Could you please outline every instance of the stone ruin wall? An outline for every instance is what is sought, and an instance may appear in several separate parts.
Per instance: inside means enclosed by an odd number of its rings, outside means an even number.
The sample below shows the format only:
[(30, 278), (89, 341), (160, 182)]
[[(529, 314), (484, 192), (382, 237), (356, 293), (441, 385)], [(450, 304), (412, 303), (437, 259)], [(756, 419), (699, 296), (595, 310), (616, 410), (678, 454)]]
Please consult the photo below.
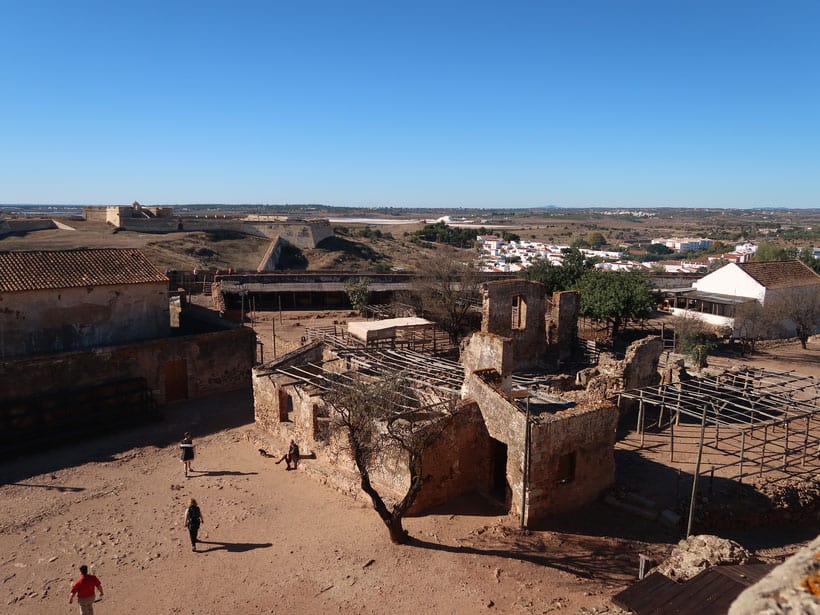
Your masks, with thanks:
[[(614, 445), (618, 416), (618, 409), (610, 403), (573, 408), (556, 413), (550, 420), (532, 426), (531, 438), (528, 519), (537, 519), (578, 509), (594, 501), (600, 494), (614, 483), (615, 477)], [(561, 457), (574, 454), (574, 477), (568, 481), (560, 481), (559, 468)]]
[[(316, 456), (303, 468), (322, 479), (324, 483), (356, 498), (364, 496), (360, 488), (360, 478), (350, 453), (344, 433), (332, 433), (323, 400), (317, 395), (311, 395), (298, 385), (284, 384), (289, 379), (275, 375), (261, 375), (257, 368), (253, 378), (255, 424), (265, 433), (275, 438), (265, 450), (281, 457), (291, 437), (298, 443), (303, 456)], [(490, 440), (480, 414), (474, 404), (462, 402), (458, 412), (452, 417), (436, 442), (426, 451), (423, 462), (426, 481), (410, 513), (417, 513), (468, 492), (488, 490), (492, 477), (489, 458)], [(394, 500), (403, 497), (409, 485), (409, 471), (404, 454), (388, 448), (377, 460), (371, 472), (371, 479), (383, 497)], [(321, 359), (321, 345), (311, 351), (313, 359), (302, 357), (298, 362)]]
[(550, 352), (555, 353), (560, 361), (564, 361), (570, 358), (573, 352), (577, 337), (577, 326), (580, 310), (580, 293), (576, 291), (564, 291), (553, 293), (551, 314), (546, 315), (547, 321), (548, 347)]
[[(539, 283), (515, 279), (484, 284), (482, 288), (483, 305), (481, 333), (494, 333), (511, 339), (517, 368), (536, 365), (544, 354), (546, 343), (546, 326), (545, 317), (546, 303), (544, 286)], [(514, 324), (514, 301), (521, 302), (521, 315)]]

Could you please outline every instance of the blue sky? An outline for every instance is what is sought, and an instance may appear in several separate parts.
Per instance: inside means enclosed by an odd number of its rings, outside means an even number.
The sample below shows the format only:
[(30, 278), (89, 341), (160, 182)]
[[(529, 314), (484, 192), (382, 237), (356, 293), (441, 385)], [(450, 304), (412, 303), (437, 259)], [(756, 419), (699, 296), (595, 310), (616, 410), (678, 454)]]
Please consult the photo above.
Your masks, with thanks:
[(820, 207), (820, 1), (773, 2), (704, 0), (469, 2), (428, 1), (178, 2), (0, 0), (0, 203), (322, 203), (331, 205), (492, 207), (567, 206)]

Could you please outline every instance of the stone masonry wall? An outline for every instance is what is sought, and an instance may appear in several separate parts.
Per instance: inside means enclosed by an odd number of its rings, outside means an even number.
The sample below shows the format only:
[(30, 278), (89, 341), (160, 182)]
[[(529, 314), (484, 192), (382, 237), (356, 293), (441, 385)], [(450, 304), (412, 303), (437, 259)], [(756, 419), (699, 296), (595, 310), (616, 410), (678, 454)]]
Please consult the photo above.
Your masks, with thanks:
[(489, 436), (507, 446), (507, 458), (506, 467), (507, 483), (511, 491), (510, 514), (520, 514), (522, 502), (523, 469), (524, 465), (525, 415), (516, 406), (506, 399), (500, 390), (485, 382), (476, 374), (468, 376), (465, 382), (465, 391), (469, 399), (475, 401), (479, 407)]
[(552, 345), (556, 347), (558, 359), (562, 361), (567, 360), (571, 356), (577, 335), (577, 325), (580, 308), (580, 293), (576, 291), (553, 292), (552, 307), (551, 312), (548, 316), (548, 331), (552, 327), (554, 340), (550, 340)]
[(501, 374), (501, 389), (508, 392), (511, 388), (511, 377), (513, 366), (512, 340), (494, 334), (477, 332), (462, 342), (460, 359), (465, 371), (465, 377), (477, 370), (491, 369)]
[(255, 334), (248, 327), (229, 330), (188, 336), (161, 339), (132, 344), (104, 347), (88, 352), (73, 352), (19, 360), (0, 361), (0, 380), (6, 384), (0, 394), (0, 399), (21, 399), (52, 391), (70, 390), (128, 378), (145, 378), (155, 401), (164, 405), (166, 397), (166, 364), (184, 362), (186, 366), (188, 398), (193, 399), (221, 392), (249, 387), (251, 370), (255, 357)]
[[(531, 437), (529, 487), (527, 517), (529, 521), (578, 509), (594, 500), (615, 481), (614, 443), (618, 414), (617, 407), (608, 404), (558, 411), (552, 419), (532, 426)], [(561, 457), (574, 454), (574, 474), (571, 480), (562, 481), (558, 473)]]
[[(483, 304), (482, 326), (480, 330), (484, 333), (491, 333), (512, 339), (516, 367), (521, 368), (537, 364), (546, 350), (545, 291), (544, 284), (516, 279), (485, 283), (482, 288)], [(517, 322), (513, 322), (515, 300), (523, 304), (519, 309), (522, 313)]]

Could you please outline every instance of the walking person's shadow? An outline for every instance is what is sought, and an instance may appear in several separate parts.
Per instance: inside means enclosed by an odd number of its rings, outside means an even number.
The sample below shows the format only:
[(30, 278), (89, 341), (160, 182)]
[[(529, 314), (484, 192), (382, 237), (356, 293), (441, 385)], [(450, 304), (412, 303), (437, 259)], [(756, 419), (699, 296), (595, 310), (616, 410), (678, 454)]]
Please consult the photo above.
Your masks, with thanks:
[(218, 550), (225, 550), (229, 552), (240, 553), (262, 548), (267, 548), (272, 546), (272, 543), (236, 543), (217, 541), (198, 540), (196, 544), (209, 545), (215, 545), (201, 550), (200, 553), (205, 553)]

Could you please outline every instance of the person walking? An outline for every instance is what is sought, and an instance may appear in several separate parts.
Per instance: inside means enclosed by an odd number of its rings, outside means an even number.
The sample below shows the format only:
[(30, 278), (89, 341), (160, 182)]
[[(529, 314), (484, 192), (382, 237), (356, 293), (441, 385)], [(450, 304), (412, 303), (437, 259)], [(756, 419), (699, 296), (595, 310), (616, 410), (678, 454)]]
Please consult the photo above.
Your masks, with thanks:
[(88, 574), (88, 567), (82, 564), (79, 568), (81, 575), (72, 585), (69, 600), (69, 604), (73, 603), (74, 597), (76, 593), (81, 615), (93, 615), (93, 606), (95, 599), (95, 589), (99, 591), (101, 598), (104, 594), (103, 588), (98, 578), (94, 575)]
[(185, 513), (185, 525), (188, 529), (192, 547), (192, 551), (196, 551), (196, 545), (198, 541), (198, 535), (199, 527), (204, 520), (200, 509), (195, 499), (191, 498)]
[(194, 447), (190, 433), (186, 432), (180, 444), (181, 454), (180, 458), (184, 465), (185, 476), (188, 477), (188, 473), (194, 471), (191, 466), (191, 463), (195, 457)]

